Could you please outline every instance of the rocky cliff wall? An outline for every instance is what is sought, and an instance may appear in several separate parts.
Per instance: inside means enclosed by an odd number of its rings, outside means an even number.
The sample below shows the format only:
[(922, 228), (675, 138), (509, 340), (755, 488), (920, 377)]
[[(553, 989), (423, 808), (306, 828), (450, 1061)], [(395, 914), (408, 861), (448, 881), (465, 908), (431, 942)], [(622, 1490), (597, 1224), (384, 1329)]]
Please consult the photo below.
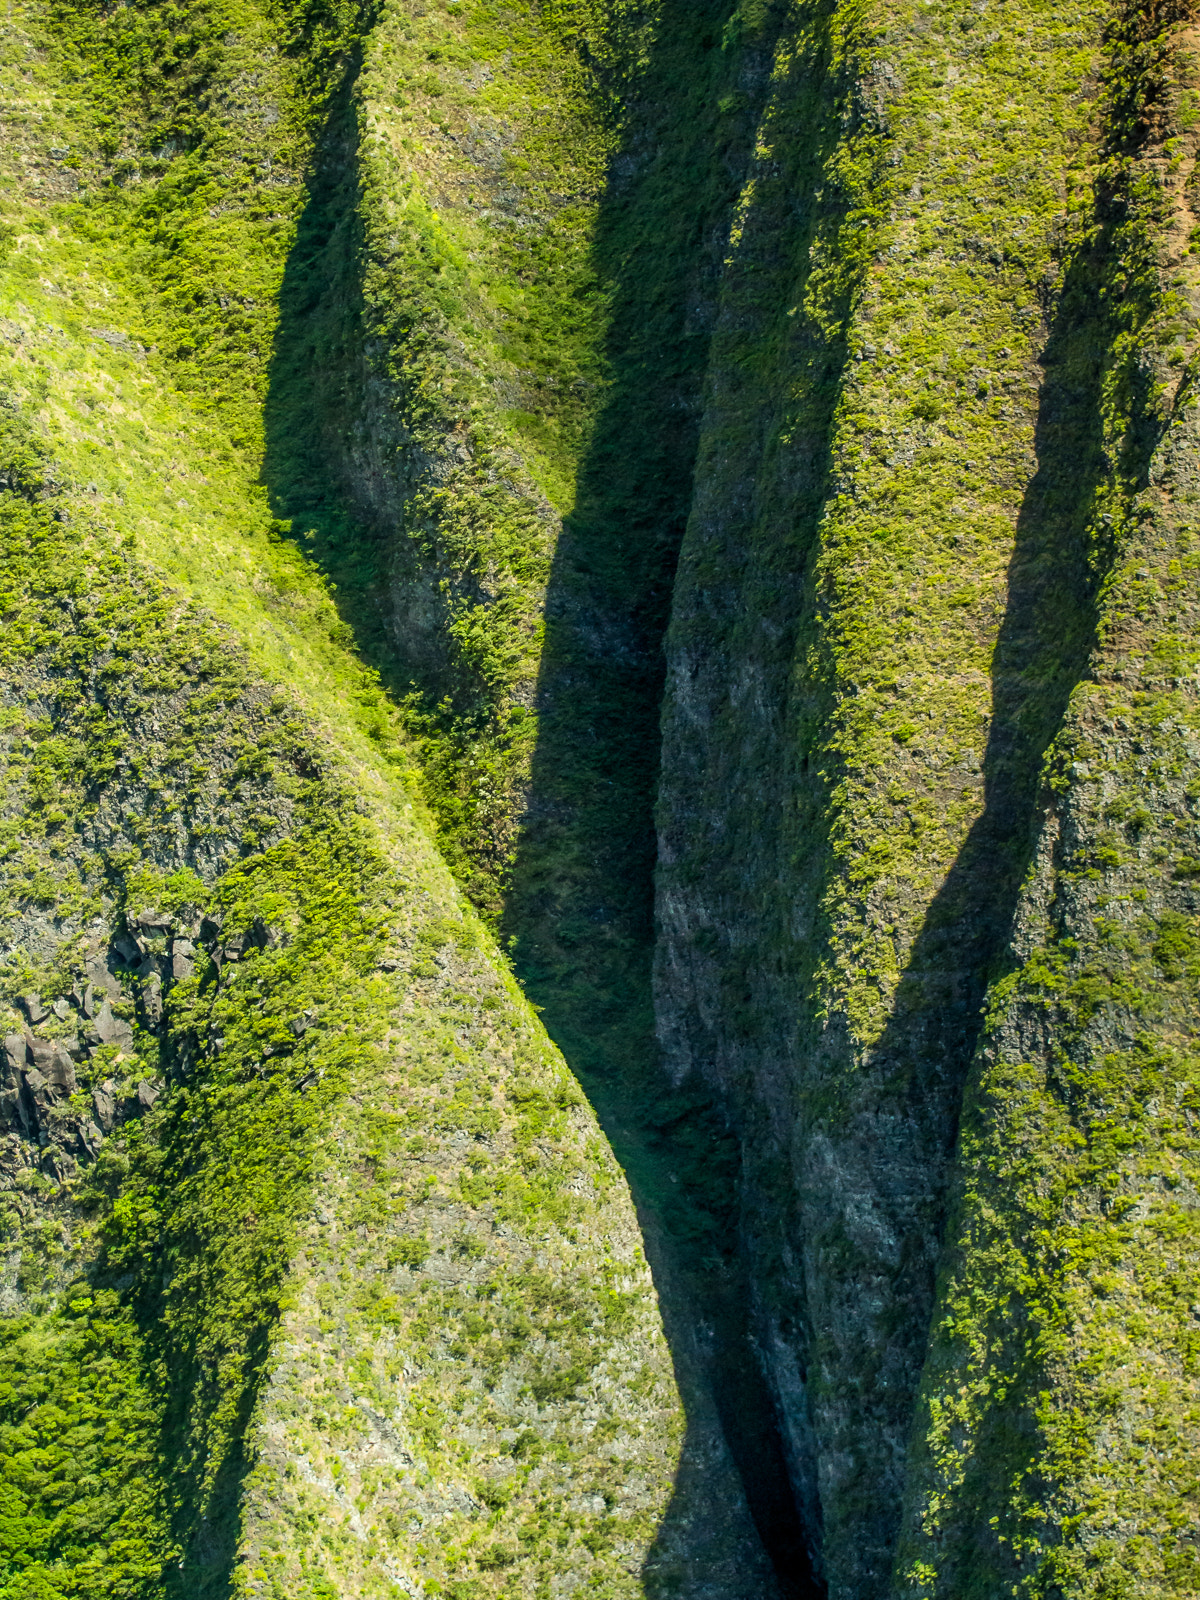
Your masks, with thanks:
[[(1182, 237), (1190, 161), (1189, 36), (1176, 14), (944, 7), (796, 11), (728, 257), (692, 505), (673, 598), (659, 812), (657, 1011), (668, 1071), (718, 1084), (741, 1141), (743, 1249), (753, 1258), (761, 1359), (772, 1377), (802, 1493), (822, 1518), (820, 1558), (830, 1593), (1098, 1593), (1134, 1560), (1146, 1592), (1174, 1592), (1187, 1562), (1139, 1465), (1142, 1445), (1101, 1423), (1099, 1366), (1125, 1358), (1131, 1409), (1178, 1356), (1173, 1333), (1142, 1343), (1139, 1310), (1100, 1316), (1112, 1340), (1103, 1359), (1082, 1309), (1037, 1312), (1030, 1240), (1087, 1204), (1055, 1193), (1054, 1160), (1021, 1166), (1037, 1117), (1019, 1081), (1104, 1048), (1046, 1022), (1008, 1022), (983, 1054), (987, 1096), (958, 1155), (958, 1123), (984, 1006), (1011, 992), (1005, 966), (1026, 959), (1029, 918), (1048, 917), (1087, 971), (1108, 934), (1070, 918), (1085, 853), (1099, 849), (1103, 805), (1065, 800), (1082, 832), (1067, 846), (1057, 800), (1043, 822), (1041, 764), (1072, 740), (1114, 623), (1155, 571), (1132, 552), (1153, 513), (1138, 497), (1185, 462), (1189, 301)], [(1158, 1419), (1185, 1526), (1190, 1445), (1162, 1388)], [(1045, 1208), (1018, 1223), (994, 1185), (1020, 1166)], [(951, 1189), (969, 1193), (946, 1288), (935, 1289)], [(906, 1495), (925, 1542), (892, 1574)], [(936, 1338), (912, 1468), (913, 1410), (933, 1318)], [(1177, 802), (1165, 791), (1137, 813), (1173, 832)], [(1155, 902), (1175, 918), (1166, 853), (1160, 854)], [(1060, 1138), (1093, 1115), (1055, 1103)], [(1064, 1369), (1086, 1344), (1098, 1387)], [(1176, 1156), (1138, 1140), (1143, 1160), (1174, 1169)], [(1104, 1488), (1084, 1464), (1090, 1449), (1105, 1452)]]

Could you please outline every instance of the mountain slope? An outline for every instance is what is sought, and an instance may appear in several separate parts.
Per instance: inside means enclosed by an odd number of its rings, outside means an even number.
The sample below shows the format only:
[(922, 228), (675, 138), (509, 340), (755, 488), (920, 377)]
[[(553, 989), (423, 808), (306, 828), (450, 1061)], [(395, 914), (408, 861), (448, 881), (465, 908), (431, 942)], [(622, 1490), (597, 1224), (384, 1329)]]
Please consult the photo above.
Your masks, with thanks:
[(1197, 38), (1187, 5), (782, 0), (385, 0), (381, 5), (36, 1), (2, 21), (0, 284), (3, 761), (0, 1574), (3, 1600), (95, 1595), (683, 1595), (707, 1598), (1185, 1595), (1195, 1590), (1194, 1038), (1196, 1033), (1195, 426)]
[(315, 128), (356, 61), (354, 17), (241, 9), (9, 17), (5, 269), (6, 1222), (4, 1594), (483, 1593), (550, 1582), (562, 1565), (615, 1592), (694, 1580), (725, 1594), (771, 1584), (735, 1482), (689, 1479), (683, 1422), (627, 1190), (578, 1090), (435, 851), (397, 714), (354, 652), (327, 585), (289, 540), (258, 481), (277, 301)]
[[(1186, 681), (1191, 272), (1181, 208), (1191, 170), (1191, 36), (1167, 13), (1006, 6), (1002, 17), (952, 5), (875, 12), (823, 7), (777, 56), (776, 86), (727, 265), (693, 504), (674, 594), (660, 798), (658, 1017), (668, 1070), (682, 1083), (699, 1071), (720, 1088), (741, 1137), (743, 1250), (753, 1252), (760, 1348), (789, 1426), (794, 1475), (822, 1516), (824, 1573), (835, 1595), (1186, 1592), (1192, 1520), (1187, 1335), (1140, 1279), (1144, 1271), (1186, 1297), (1189, 1185), (1180, 1119), (1138, 1136), (1150, 1060), (1164, 1105), (1187, 1105), (1192, 997), (1157, 1007), (1119, 975), (1128, 961), (1155, 985), (1185, 970), (1190, 921), (1155, 830), (1184, 828)], [(1116, 699), (1156, 722), (1144, 778), (1114, 749), (1103, 799), (1078, 788), (1092, 761), (1069, 762), (1100, 710), (1127, 615), (1162, 628), (1181, 707), (1168, 715), (1156, 671)], [(1116, 1191), (1152, 1209), (1154, 1246), (1100, 1220)], [(1137, 887), (1117, 883), (1128, 846), (1105, 841), (1132, 816), (1146, 832)], [(1100, 1312), (1075, 1290), (1075, 1249), (1095, 1262), (1092, 1292), (1121, 1299)], [(1158, 1171), (1181, 1191), (1172, 1205), (1134, 1198)], [(1163, 1448), (1162, 1479), (1139, 1464), (1146, 1428)], [(897, 1575), (892, 1570), (904, 1504), (912, 1531)], [(997, 1033), (979, 1037), (980, 1008), (995, 1007)], [(1133, 1141), (1116, 1172), (1107, 1137)], [(1175, 577), (1159, 599), (1148, 587), (1159, 568)], [(964, 1091), (974, 1109), (955, 1148)], [(1122, 1035), (1148, 1054), (1111, 1055)]]

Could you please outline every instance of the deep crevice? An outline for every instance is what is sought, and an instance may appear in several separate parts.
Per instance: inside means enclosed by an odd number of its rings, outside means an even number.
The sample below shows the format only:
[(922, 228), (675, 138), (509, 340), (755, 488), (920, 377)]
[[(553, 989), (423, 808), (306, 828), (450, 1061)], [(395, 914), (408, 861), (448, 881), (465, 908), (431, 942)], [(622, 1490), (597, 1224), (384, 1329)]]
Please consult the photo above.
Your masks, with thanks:
[[(657, 54), (646, 73), (623, 168), (634, 173), (612, 184), (601, 210), (596, 248), (598, 272), (617, 286), (608, 349), (614, 382), (579, 471), (577, 501), (559, 540), (547, 594), (546, 633), (537, 692), (539, 722), (530, 793), (502, 924), (519, 976), (590, 1098), (634, 1190), (689, 1421), (714, 1411), (781, 1596), (807, 1600), (822, 1593), (814, 1568), (820, 1530), (805, 1525), (788, 1470), (780, 1420), (754, 1345), (753, 1288), (738, 1255), (740, 1152), (737, 1132), (718, 1095), (696, 1082), (675, 1088), (663, 1072), (655, 1031), (653, 996), (655, 825), (665, 638), (677, 560), (691, 503), (710, 344), (716, 321), (729, 217), (749, 166), (782, 13), (771, 13), (737, 60), (744, 88), (739, 113), (717, 125), (708, 55), (732, 14), (728, 3), (684, 4), (665, 4)], [(647, 1578), (667, 1590), (674, 1523), (686, 1523), (700, 1503), (684, 1471), (648, 1564)]]
[[(635, 174), (614, 180), (602, 205), (596, 250), (598, 270), (617, 287), (609, 350), (615, 381), (582, 470), (578, 504), (559, 545), (547, 603), (547, 640), (540, 685), (540, 732), (530, 803), (502, 923), (519, 975), (590, 1098), (634, 1190), (687, 1413), (717, 1419), (783, 1600), (808, 1600), (820, 1592), (811, 1572), (815, 1530), (804, 1529), (788, 1474), (778, 1418), (751, 1341), (750, 1290), (736, 1260), (738, 1144), (718, 1103), (704, 1091), (672, 1092), (658, 1068), (650, 985), (653, 934), (654, 800), (665, 629), (676, 557), (688, 509), (703, 381), (727, 217), (739, 191), (765, 90), (776, 16), (726, 62), (711, 47), (732, 13), (730, 0), (697, 5), (670, 0), (629, 143)], [(385, 593), (395, 533), (354, 506), (341, 431), (364, 377), (356, 113), (351, 70), (331, 110), (309, 174), (309, 197), (286, 269), (271, 369), (264, 476), (274, 511), (338, 585), (338, 606), (363, 653), (398, 699), (415, 687), (388, 636)], [(667, 1594), (677, 1582), (707, 1485), (686, 1445), (676, 1492), (645, 1572), (650, 1589)], [(626, 648), (599, 662), (580, 647), (571, 623), (581, 608), (622, 635)], [(715, 111), (707, 78), (737, 70), (753, 89), (734, 113)], [(679, 84), (691, 82), (694, 102), (680, 103)]]

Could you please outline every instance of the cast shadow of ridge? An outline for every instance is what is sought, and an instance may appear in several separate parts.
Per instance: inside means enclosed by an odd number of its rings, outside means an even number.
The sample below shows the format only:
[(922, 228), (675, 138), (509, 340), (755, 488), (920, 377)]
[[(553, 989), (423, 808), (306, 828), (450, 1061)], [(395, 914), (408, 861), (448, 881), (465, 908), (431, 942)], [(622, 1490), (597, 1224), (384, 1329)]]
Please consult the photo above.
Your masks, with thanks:
[[(648, 1591), (729, 1600), (808, 1600), (808, 1565), (773, 1408), (748, 1339), (746, 1285), (737, 1280), (697, 1299), (694, 1264), (732, 1253), (738, 1152), (719, 1110), (698, 1091), (668, 1097), (657, 1064), (650, 982), (655, 844), (652, 808), (658, 756), (661, 649), (676, 554), (687, 514), (708, 328), (688, 307), (713, 291), (722, 223), (739, 190), (734, 146), (753, 147), (755, 106), (725, 116), (722, 139), (714, 138), (712, 80), (733, 69), (718, 47), (733, 0), (664, 0), (657, 55), (649, 67), (639, 132), (602, 206), (597, 248), (600, 270), (618, 289), (612, 341), (613, 387), (581, 473), (579, 500), (553, 565), (540, 689), (541, 726), (530, 805), (502, 925), (523, 983), (591, 1099), (633, 1189), (689, 1425), (675, 1490), (645, 1568)], [(398, 698), (414, 685), (385, 627), (386, 586), (396, 532), (353, 505), (342, 432), (364, 374), (354, 71), (334, 104), (309, 177), (309, 196), (285, 272), (267, 404), (264, 478), (273, 511), (337, 582), (337, 606), (359, 649)], [(723, 1547), (719, 1531), (738, 1515), (712, 1493), (714, 1458), (732, 1453), (754, 1517), (736, 1550)], [(704, 1173), (705, 1194), (681, 1196), (675, 1171)], [(714, 1345), (722, 1354), (720, 1395), (708, 1381)]]
[[(897, 990), (890, 1021), (872, 1053), (879, 1080), (902, 1097), (906, 1121), (929, 1158), (920, 1177), (883, 1173), (876, 1195), (906, 1248), (889, 1292), (905, 1314), (896, 1334), (903, 1378), (880, 1403), (895, 1419), (913, 1410), (934, 1308), (934, 1279), (945, 1237), (945, 1209), (964, 1090), (982, 1027), (981, 1009), (989, 986), (1002, 972), (1019, 897), (1038, 840), (1040, 775), (1045, 754), (1062, 727), (1072, 692), (1085, 677), (1096, 638), (1099, 591), (1116, 555), (1113, 548), (1098, 548), (1090, 536), (1100, 492), (1113, 483), (1103, 441), (1102, 386), (1114, 328), (1097, 293), (1113, 248), (1111, 223), (1069, 268), (1044, 351), (1035, 435), (1036, 470), (1022, 501), (1008, 573), (1008, 597), (992, 664), (992, 718), (983, 760), (984, 806), (926, 915)], [(1119, 466), (1124, 483), (1143, 487), (1155, 441), (1150, 426), (1133, 427)], [(1146, 396), (1135, 396), (1134, 416), (1148, 416), (1148, 376)], [(894, 1538), (899, 1526), (899, 1505), (887, 1509)]]
[(630, 132), (615, 159), (594, 242), (598, 274), (614, 294), (607, 348), (611, 385), (580, 466), (575, 507), (564, 522), (549, 581), (537, 695), (538, 727), (531, 783), (502, 924), (520, 978), (589, 1096), (634, 1192), (688, 1423), (676, 1486), (643, 1575), (650, 1593), (805, 1600), (820, 1593), (809, 1558), (816, 1531), (805, 1528), (789, 1474), (778, 1415), (752, 1342), (751, 1290), (737, 1253), (739, 1147), (721, 1104), (697, 1079), (675, 1090), (660, 1067), (652, 995), (656, 838), (653, 811), (659, 768), (664, 645), (676, 563), (690, 509), (704, 386), (732, 208), (749, 169), (784, 8), (776, 8), (739, 56), (718, 47), (732, 8), (728, 0), (666, 0)]

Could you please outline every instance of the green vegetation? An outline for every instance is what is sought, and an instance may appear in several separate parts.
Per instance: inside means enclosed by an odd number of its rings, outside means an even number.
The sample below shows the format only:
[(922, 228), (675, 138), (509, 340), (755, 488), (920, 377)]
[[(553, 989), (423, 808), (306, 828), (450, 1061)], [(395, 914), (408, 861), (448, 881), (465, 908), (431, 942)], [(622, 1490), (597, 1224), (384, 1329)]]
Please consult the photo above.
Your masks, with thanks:
[[(700, 1071), (737, 1109), (743, 1159), (739, 1244), (761, 1302), (760, 1341), (777, 1387), (813, 1431), (795, 1476), (819, 1497), (825, 1578), (839, 1596), (886, 1593), (905, 1504), (925, 1519), (895, 1581), (920, 1593), (1089, 1593), (1084, 1552), (1134, 1516), (1137, 1491), (1101, 1492), (1081, 1453), (1103, 1449), (1108, 1482), (1124, 1447), (1090, 1421), (1090, 1401), (1048, 1399), (1045, 1368), (1028, 1368), (1041, 1410), (997, 1397), (1032, 1315), (1008, 1199), (1033, 1135), (1011, 1073), (1033, 1047), (1027, 1034), (996, 1091), (986, 1185), (970, 1144), (971, 1227), (946, 1286), (946, 1348), (937, 1347), (913, 1471), (904, 1466), (930, 1328), (959, 1114), (989, 983), (1003, 970), (1015, 910), (1057, 921), (1046, 876), (1022, 888), (1035, 849), (1080, 851), (1090, 872), (1115, 870), (1114, 826), (1046, 818), (1038, 777), (1117, 594), (1147, 562), (1116, 560), (1137, 527), (1168, 405), (1187, 405), (1192, 311), (1176, 219), (1193, 155), (1169, 104), (1171, 25), (1138, 9), (1115, 21), (1105, 6), (896, 8), (823, 7), (777, 51), (775, 84), (726, 267), (690, 520), (674, 587), (659, 804), (658, 1026), (674, 1076)], [(1063, 1150), (1046, 1143), (1023, 1171), (1044, 1196), (1064, 1167)], [(1181, 972), (1187, 957), (1171, 924), (1144, 937)], [(1080, 1001), (1105, 1010), (1078, 927)], [(1168, 802), (1131, 789), (1129, 814), (1160, 819)], [(1146, 1407), (1164, 1428), (1189, 1412), (1158, 1394)], [(1037, 1051), (1071, 1052), (1057, 1013)], [(1079, 1354), (1084, 1336), (1074, 1322), (1058, 1360)], [(1184, 615), (1186, 544), (1172, 601)], [(1039, 1569), (1028, 1542), (1064, 1553)], [(1057, 1475), (1055, 1437), (1078, 1451)], [(1161, 591), (1147, 587), (1139, 606), (1152, 616)], [(1165, 1453), (1186, 1474), (1178, 1440)]]
[(1177, 343), (1195, 324), (1197, 283), (1187, 258), (1184, 182), (1195, 68), (1185, 39), (1150, 32), (1132, 16), (1109, 39), (1108, 147), (1097, 181), (1097, 211), (1076, 259), (1109, 318), (1108, 355), (1097, 382), (1104, 471), (1095, 494), (1094, 568), (1101, 578), (1096, 651), (1042, 770), (1044, 831), (1017, 909), (1010, 969), (993, 987), (962, 1129), (959, 1180), (924, 1395), (905, 1564), (915, 1594), (981, 1594), (1001, 1585), (1020, 1595), (1182, 1594), (1196, 1586), (1196, 1552), (1183, 1531), (1195, 1501), (1195, 1229), (1185, 1195), (1194, 1180), (1196, 922), (1188, 882), (1194, 799), (1187, 751), (1198, 717), (1185, 681), (1194, 657), (1195, 508), (1193, 374)]
[[(5, 1134), (6, 1320), (3, 1595), (54, 1600), (72, 1594), (396, 1594), (399, 1580), (466, 1595), (546, 1580), (561, 1558), (612, 1594), (631, 1592), (669, 1493), (681, 1430), (665, 1349), (624, 1186), (571, 1078), (433, 850), (399, 711), (355, 653), (332, 586), (276, 517), (261, 478), (279, 296), (320, 119), (349, 83), (359, 50), (350, 13), (160, 6), (107, 14), (80, 7), (7, 19), (7, 90), (30, 116), (8, 145), (3, 446), (6, 1032), (26, 1026), (17, 999), (50, 1008), (34, 1032), (76, 1052), (73, 1089), (38, 1106), (42, 1144)], [(511, 1448), (515, 1469), (493, 1493), (488, 1467)], [(107, 982), (107, 1040), (90, 1021)], [(298, 1318), (303, 1360), (288, 1365)], [(392, 1454), (378, 1472), (379, 1427)]]
[(829, 0), (253, 0), (23, 0), (0, 20), (0, 1306), (0, 1600), (411, 1597), (712, 1594), (714, 1600), (1177, 1596), (1196, 1590), (1196, 988), (1200, 975), (1196, 577), (1199, 77), (1191, 22), (1147, 5)]

